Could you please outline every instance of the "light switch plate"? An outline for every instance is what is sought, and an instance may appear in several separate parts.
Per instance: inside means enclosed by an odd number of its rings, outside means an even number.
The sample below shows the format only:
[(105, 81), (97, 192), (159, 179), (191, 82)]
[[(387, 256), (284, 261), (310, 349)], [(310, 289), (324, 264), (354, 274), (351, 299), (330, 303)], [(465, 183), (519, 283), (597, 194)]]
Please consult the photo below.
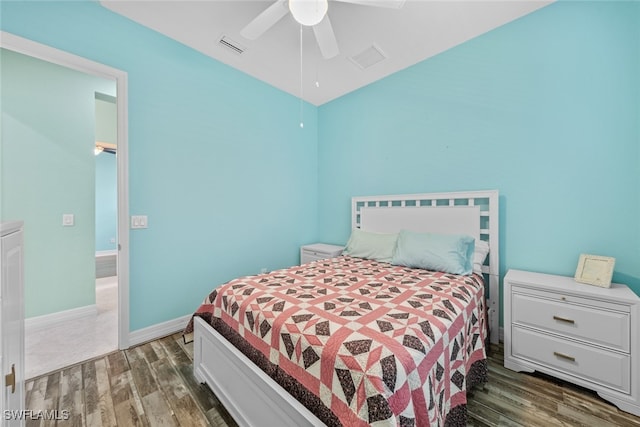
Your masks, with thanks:
[(131, 229), (140, 229), (147, 228), (148, 226), (148, 220), (146, 215), (133, 215), (135, 216), (131, 216)]
[(62, 221), (62, 225), (65, 226), (74, 226), (74, 214), (63, 214)]

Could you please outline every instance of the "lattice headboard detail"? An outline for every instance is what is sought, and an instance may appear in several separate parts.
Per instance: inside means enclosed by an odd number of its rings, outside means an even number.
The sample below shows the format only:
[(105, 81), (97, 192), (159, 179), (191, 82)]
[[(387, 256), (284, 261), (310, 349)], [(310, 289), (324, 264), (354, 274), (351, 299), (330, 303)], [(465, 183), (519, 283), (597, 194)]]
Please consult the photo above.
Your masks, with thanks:
[(489, 286), (488, 306), (490, 337), (491, 342), (497, 344), (499, 340), (499, 207), (499, 195), (497, 190), (479, 191), (373, 196), (352, 197), (352, 228), (363, 228), (381, 232), (399, 231), (402, 227), (414, 231), (431, 231), (436, 232), (469, 234), (489, 243), (490, 251), (482, 269)]

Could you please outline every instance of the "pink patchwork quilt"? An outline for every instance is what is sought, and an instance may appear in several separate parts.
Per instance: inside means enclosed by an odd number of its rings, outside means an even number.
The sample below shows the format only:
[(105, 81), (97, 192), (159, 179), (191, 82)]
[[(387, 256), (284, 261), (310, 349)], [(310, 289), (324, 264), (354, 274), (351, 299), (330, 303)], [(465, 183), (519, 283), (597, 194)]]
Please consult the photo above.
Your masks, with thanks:
[[(345, 256), (340, 256), (266, 274), (235, 279), (215, 289), (205, 300), (194, 315), (202, 317), (324, 422), (328, 425), (359, 426), (371, 425), (388, 426), (464, 425), (466, 421), (466, 391), (475, 384), (486, 381), (487, 368), (485, 350), (486, 326), (483, 280), (479, 275), (463, 276), (403, 267)], [(192, 320), (184, 332), (192, 332)]]

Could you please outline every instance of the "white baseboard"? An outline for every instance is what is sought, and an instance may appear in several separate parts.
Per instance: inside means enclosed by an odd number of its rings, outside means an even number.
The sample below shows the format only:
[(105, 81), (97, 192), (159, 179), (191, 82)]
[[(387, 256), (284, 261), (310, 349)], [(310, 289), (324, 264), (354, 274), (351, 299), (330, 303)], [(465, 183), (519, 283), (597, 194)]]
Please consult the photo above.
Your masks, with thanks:
[(191, 318), (192, 314), (190, 314), (175, 319), (160, 323), (134, 331), (129, 333), (129, 346), (133, 346), (164, 337), (183, 330)]
[(25, 320), (25, 330), (28, 332), (34, 332), (69, 321), (81, 321), (88, 317), (92, 317), (97, 315), (97, 306), (93, 304), (85, 306), (49, 314), (27, 318)]

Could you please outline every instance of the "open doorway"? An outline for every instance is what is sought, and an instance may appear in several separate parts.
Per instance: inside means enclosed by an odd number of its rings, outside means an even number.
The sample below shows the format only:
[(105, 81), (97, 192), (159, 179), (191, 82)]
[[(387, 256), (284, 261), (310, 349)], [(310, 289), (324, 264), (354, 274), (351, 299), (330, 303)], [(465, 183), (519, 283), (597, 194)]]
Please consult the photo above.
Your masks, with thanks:
[[(81, 361), (73, 359), (61, 359), (63, 351), (69, 350), (78, 357), (91, 342), (107, 346), (97, 350), (97, 355), (128, 346), (128, 206), (126, 162), (126, 74), (118, 70), (42, 45), (3, 32), (0, 41), (3, 57), (3, 101), (15, 92), (12, 103), (3, 102), (2, 181), (2, 218), (14, 217), (25, 220), (25, 298), (27, 341), (35, 342), (34, 346), (26, 348), (27, 355), (40, 354), (39, 358), (63, 364), (30, 372), (30, 365), (38, 364), (33, 360), (25, 366), (28, 378)], [(84, 147), (85, 134), (62, 119), (76, 118), (80, 115), (67, 111), (79, 104), (69, 99), (73, 90), (63, 89), (48, 97), (47, 92), (60, 77), (64, 67), (76, 73), (84, 85), (88, 80), (108, 82), (112, 89), (94, 88), (90, 94), (90, 106), (83, 104), (82, 120), (95, 125), (92, 119), (88, 120), (84, 110), (90, 109), (91, 116), (95, 115), (96, 92), (110, 96), (117, 116), (116, 136), (120, 153), (112, 158), (117, 166), (115, 185), (117, 196), (115, 221), (117, 225), (109, 239), (118, 258), (116, 274), (108, 276), (115, 280), (109, 298), (118, 309), (113, 312), (114, 321), (110, 326), (113, 338), (108, 340), (98, 326), (106, 322), (88, 322), (99, 317), (101, 309), (96, 270), (95, 199), (85, 197), (89, 187), (94, 185), (95, 164), (94, 147), (96, 139), (92, 128), (88, 146)], [(34, 75), (36, 60), (57, 68), (56, 75), (33, 79), (35, 83), (16, 81), (16, 76)], [(4, 57), (22, 55), (28, 66), (13, 74), (13, 82), (5, 69), (11, 62)], [(78, 330), (85, 329), (86, 335), (78, 341), (73, 341), (75, 333), (64, 327), (57, 337), (48, 327), (60, 326), (70, 320)], [(34, 100), (24, 96), (29, 91), (33, 92)], [(55, 344), (47, 344), (46, 338), (53, 338)], [(83, 287), (73, 287), (80, 281)], [(71, 265), (70, 260), (82, 261)], [(37, 332), (29, 337), (29, 330)], [(50, 166), (59, 168), (54, 173)], [(76, 144), (69, 150), (67, 144)], [(85, 359), (95, 356), (80, 356)], [(34, 111), (34, 117), (27, 116)]]
[(118, 288), (117, 265), (117, 206), (118, 202), (117, 191), (117, 97), (96, 91), (95, 96), (95, 123), (96, 127), (94, 152), (95, 158), (95, 228), (96, 258), (95, 262), (96, 282), (96, 328), (104, 338), (99, 342), (93, 350), (94, 355), (88, 354), (87, 359), (118, 349), (117, 334), (117, 319), (118, 305), (117, 292)]

